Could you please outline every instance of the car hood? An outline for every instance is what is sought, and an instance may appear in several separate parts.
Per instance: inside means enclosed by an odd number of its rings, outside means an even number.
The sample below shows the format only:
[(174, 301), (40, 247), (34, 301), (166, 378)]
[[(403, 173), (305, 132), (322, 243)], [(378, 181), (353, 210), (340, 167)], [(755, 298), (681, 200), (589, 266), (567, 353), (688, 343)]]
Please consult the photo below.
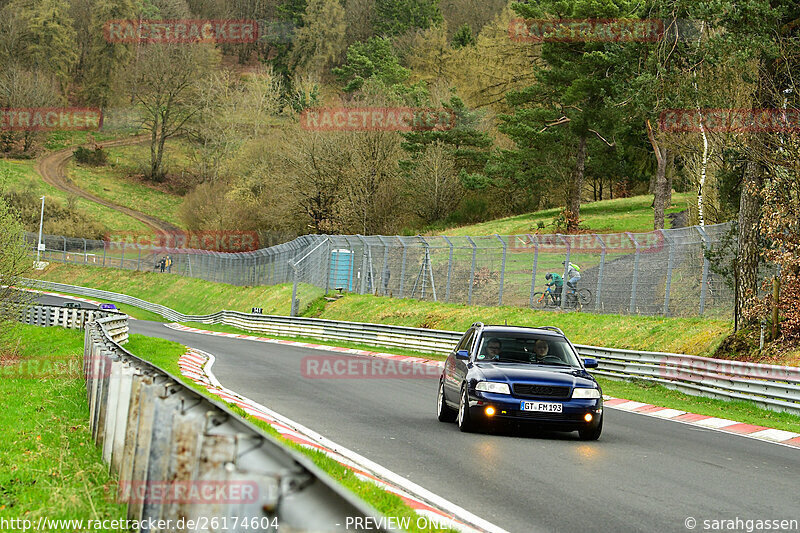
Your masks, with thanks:
[(499, 364), (495, 363), (484, 362), (474, 364), (468, 377), (480, 380), (514, 383), (521, 383), (544, 384), (558, 386), (581, 387), (595, 387), (596, 383), (591, 376), (582, 369), (570, 367), (552, 367), (522, 363), (503, 363)]

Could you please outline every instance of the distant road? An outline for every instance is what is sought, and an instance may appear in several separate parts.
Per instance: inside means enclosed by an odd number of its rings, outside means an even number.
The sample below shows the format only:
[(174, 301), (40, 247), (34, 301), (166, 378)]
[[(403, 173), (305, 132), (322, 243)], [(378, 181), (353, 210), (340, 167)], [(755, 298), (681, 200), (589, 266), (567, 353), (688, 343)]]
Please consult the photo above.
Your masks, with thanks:
[[(151, 228), (157, 233), (162, 233), (180, 231), (181, 229), (174, 225), (160, 219), (114, 203), (96, 196), (76, 186), (66, 177), (66, 167), (69, 160), (73, 155), (75, 147), (70, 147), (65, 149), (51, 153), (39, 159), (34, 166), (35, 171), (40, 175), (45, 182), (69, 193), (120, 212), (141, 222)], [(137, 144), (148, 141), (146, 135), (99, 143), (99, 145), (104, 148)]]

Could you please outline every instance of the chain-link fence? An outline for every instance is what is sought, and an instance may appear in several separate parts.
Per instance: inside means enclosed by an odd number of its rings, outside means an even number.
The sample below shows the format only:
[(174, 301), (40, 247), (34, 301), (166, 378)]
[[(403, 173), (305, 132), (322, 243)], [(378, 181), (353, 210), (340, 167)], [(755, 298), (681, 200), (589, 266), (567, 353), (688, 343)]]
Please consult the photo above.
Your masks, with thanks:
[[(477, 305), (505, 305), (593, 312), (650, 315), (732, 317), (733, 291), (712, 266), (703, 250), (721, 245), (731, 225), (723, 224), (639, 233), (562, 235), (558, 234), (532, 234), (505, 236), (430, 237), (414, 236), (307, 235), (279, 245), (250, 252), (226, 253), (177, 248), (169, 249), (60, 237), (46, 236), (42, 260), (161, 272), (161, 259), (170, 258), (163, 272), (238, 285), (270, 285), (293, 282), (292, 310), (297, 313), (322, 294), (335, 291)], [(580, 279), (572, 286), (570, 264), (578, 265)], [(28, 241), (36, 248), (36, 235), (28, 234)], [(546, 275), (553, 274), (550, 288)]]

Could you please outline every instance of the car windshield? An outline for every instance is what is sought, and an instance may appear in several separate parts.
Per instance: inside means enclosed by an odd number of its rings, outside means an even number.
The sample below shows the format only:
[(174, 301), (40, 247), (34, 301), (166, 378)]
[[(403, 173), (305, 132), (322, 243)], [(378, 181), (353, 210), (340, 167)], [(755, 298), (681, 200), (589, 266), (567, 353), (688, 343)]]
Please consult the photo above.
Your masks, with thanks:
[(538, 335), (533, 333), (527, 334), (496, 334), (486, 333), (483, 337), (476, 358), (476, 362), (511, 363), (527, 363), (532, 364), (576, 367), (580, 364), (570, 345), (566, 340), (551, 336)]

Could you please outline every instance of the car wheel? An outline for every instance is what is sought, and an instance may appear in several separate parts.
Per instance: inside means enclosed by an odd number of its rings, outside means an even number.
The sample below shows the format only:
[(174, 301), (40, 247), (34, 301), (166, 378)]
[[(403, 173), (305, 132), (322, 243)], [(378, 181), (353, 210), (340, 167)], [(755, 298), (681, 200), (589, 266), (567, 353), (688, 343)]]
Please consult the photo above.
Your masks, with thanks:
[(457, 412), (447, 405), (444, 396), (443, 383), (440, 379), (440, 383), (437, 396), (437, 417), (440, 422), (453, 422), (456, 418)]
[(602, 432), (603, 422), (602, 417), (599, 423), (593, 427), (579, 430), (579, 436), (580, 440), (587, 441), (598, 440)]
[(475, 429), (475, 423), (470, 417), (467, 388), (465, 384), (462, 390), (457, 419), (459, 429), (463, 432), (473, 432)]

